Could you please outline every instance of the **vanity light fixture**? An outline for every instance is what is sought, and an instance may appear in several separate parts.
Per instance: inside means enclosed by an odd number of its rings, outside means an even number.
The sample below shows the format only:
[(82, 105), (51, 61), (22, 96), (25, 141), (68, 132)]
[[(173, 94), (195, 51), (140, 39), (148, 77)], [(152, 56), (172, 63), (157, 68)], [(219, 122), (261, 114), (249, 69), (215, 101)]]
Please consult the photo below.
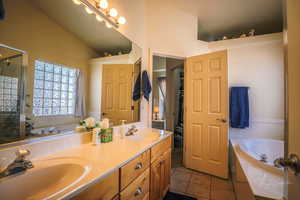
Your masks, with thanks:
[(89, 14), (93, 14), (93, 12), (89, 7), (85, 7), (86, 12)]
[(96, 17), (97, 21), (102, 22), (104, 21), (103, 18), (98, 15), (96, 15)]
[(79, 0), (71, 0), (75, 3), (73, 4), (80, 5), (81, 3), (81, 1)]
[(104, 10), (108, 8), (108, 4), (107, 0), (100, 0), (99, 3), (99, 7)]
[(121, 16), (118, 18), (118, 23), (121, 24), (125, 24), (126, 22), (126, 21), (125, 17)]
[(112, 28), (112, 25), (110, 23), (106, 22), (105, 24), (107, 28)]
[(109, 15), (112, 17), (117, 17), (118, 16), (118, 12), (115, 8), (111, 8), (109, 12)]
[(89, 14), (95, 14), (96, 16), (96, 20), (101, 22), (105, 21), (105, 24), (107, 28), (113, 28), (111, 27), (119, 28), (120, 23), (122, 25), (126, 23), (126, 21), (125, 17), (121, 16), (118, 17), (119, 13), (118, 13), (117, 9), (113, 8), (109, 8), (109, 4), (107, 0), (92, 0), (94, 1), (88, 0), (72, 0), (74, 3), (78, 5), (83, 4), (85, 7), (86, 12)]

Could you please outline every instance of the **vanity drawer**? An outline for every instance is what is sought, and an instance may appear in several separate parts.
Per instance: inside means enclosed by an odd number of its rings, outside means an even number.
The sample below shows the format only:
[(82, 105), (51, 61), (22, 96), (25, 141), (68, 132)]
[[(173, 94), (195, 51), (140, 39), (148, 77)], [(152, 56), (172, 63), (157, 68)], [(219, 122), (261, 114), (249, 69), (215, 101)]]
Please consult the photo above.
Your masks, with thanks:
[(101, 180), (97, 183), (93, 185), (86, 190), (82, 192), (78, 195), (71, 199), (74, 200), (92, 199), (95, 200), (110, 200), (117, 196), (117, 195), (119, 191), (119, 171), (117, 170), (111, 174), (102, 180)]
[(165, 139), (151, 148), (151, 163), (152, 163), (165, 153), (167, 151), (171, 148), (171, 136), (169, 136), (169, 137)]
[(147, 151), (143, 153), (139, 156), (133, 160), (131, 161), (120, 169), (121, 175), (121, 190), (122, 190), (136, 178), (146, 170), (150, 165), (150, 150), (147, 150)]
[(150, 176), (150, 169), (148, 168), (145, 172), (132, 182), (125, 190), (121, 192), (120, 196), (120, 200), (148, 200), (149, 198), (149, 194)]

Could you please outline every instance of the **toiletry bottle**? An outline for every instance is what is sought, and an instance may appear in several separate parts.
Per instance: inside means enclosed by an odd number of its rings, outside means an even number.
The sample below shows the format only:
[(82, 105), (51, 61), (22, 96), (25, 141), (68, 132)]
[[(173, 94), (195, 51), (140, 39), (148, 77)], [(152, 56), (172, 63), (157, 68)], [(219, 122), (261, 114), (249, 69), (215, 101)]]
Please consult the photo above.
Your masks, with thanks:
[(125, 126), (126, 120), (121, 120), (120, 133), (120, 138), (123, 139), (124, 139), (125, 135)]
[(100, 128), (95, 128), (93, 129), (92, 142), (95, 146), (96, 145), (100, 143), (100, 139), (99, 134), (101, 130)]

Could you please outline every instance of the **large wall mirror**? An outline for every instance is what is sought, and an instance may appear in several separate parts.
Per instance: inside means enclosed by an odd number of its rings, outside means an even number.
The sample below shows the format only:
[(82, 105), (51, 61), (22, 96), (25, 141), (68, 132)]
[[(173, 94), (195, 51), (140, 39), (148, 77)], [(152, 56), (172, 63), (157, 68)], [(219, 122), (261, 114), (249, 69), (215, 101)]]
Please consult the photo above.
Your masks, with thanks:
[(120, 120), (125, 120), (129, 123), (140, 121), (140, 99), (133, 100), (133, 89), (136, 84), (140, 84), (137, 79), (141, 72), (141, 59), (142, 49), (114, 29), (110, 28), (93, 14), (88, 14), (82, 5), (75, 5), (72, 0), (4, 0), (6, 14), (5, 19), (0, 21), (0, 138), (0, 145), (27, 139), (60, 134), (73, 131), (81, 119), (91, 116), (98, 120), (109, 118), (112, 126), (120, 125)]

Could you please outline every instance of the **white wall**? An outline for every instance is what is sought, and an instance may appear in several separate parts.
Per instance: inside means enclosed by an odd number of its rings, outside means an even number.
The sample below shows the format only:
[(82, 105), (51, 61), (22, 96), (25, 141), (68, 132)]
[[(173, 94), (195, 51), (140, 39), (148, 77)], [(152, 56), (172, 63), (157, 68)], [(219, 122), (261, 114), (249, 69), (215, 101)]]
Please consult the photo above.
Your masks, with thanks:
[(240, 136), (247, 137), (255, 137), (264, 138), (283, 139), (284, 127), (283, 121), (284, 117), (284, 71), (283, 42), (281, 33), (275, 33), (251, 38), (230, 40), (226, 41), (214, 42), (209, 45), (210, 50), (213, 51), (224, 49), (228, 49), (228, 67), (229, 87), (234, 86), (249, 86), (250, 110), (250, 116), (251, 120), (249, 129), (230, 129), (230, 133), (232, 137)]

